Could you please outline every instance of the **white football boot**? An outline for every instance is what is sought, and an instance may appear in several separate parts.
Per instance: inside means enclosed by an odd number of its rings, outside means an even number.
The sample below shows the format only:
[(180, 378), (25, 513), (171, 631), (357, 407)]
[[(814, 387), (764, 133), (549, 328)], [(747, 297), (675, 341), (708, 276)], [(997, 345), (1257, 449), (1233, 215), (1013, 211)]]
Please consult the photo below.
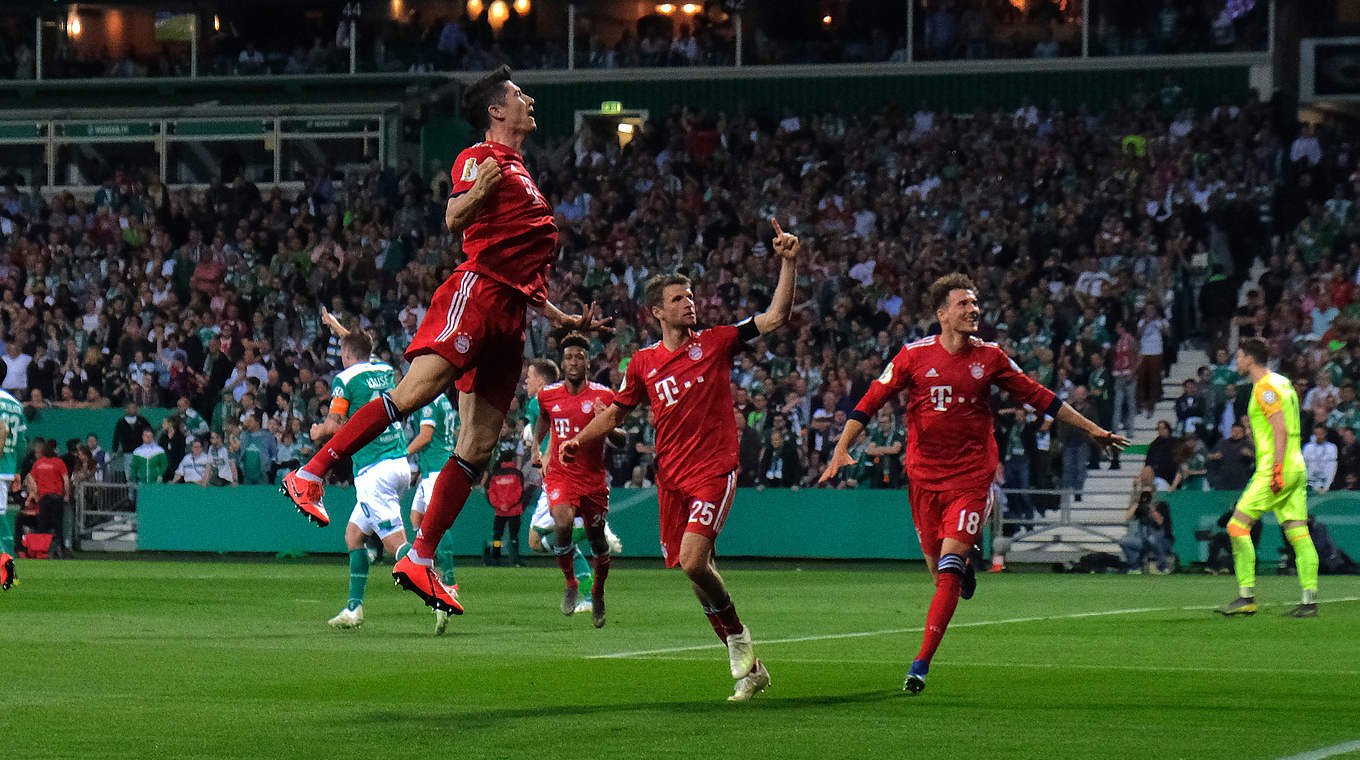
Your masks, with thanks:
[(736, 681), (734, 695), (727, 697), (728, 701), (741, 702), (747, 701), (768, 687), (771, 681), (769, 674), (763, 663), (757, 660), (752, 670), (746, 676)]
[(732, 677), (738, 679), (742, 678), (751, 672), (756, 662), (749, 626), (744, 626), (740, 633), (729, 635), (726, 641), (729, 652), (729, 658)]
[(352, 610), (348, 609), (344, 609), (337, 615), (328, 621), (329, 625), (338, 629), (351, 629), (359, 627), (363, 622), (363, 616), (362, 605), (361, 605)]

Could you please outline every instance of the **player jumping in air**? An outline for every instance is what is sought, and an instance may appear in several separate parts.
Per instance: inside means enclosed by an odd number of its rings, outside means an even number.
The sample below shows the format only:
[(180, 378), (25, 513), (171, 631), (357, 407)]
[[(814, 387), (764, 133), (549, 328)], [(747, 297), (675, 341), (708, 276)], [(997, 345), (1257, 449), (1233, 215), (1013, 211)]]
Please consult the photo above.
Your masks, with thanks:
[(1233, 553), (1235, 573), (1239, 588), (1238, 597), (1215, 611), (1225, 616), (1254, 614), (1257, 609), (1254, 593), (1256, 554), (1250, 535), (1253, 525), (1266, 511), (1274, 513), (1294, 551), (1299, 582), (1302, 589), (1302, 602), (1286, 614), (1295, 618), (1317, 617), (1318, 609), (1316, 600), (1319, 560), (1307, 525), (1306, 474), (1301, 445), (1299, 399), (1288, 378), (1270, 371), (1267, 366), (1268, 349), (1261, 339), (1249, 338), (1242, 341), (1237, 356), (1237, 370), (1250, 378), (1253, 384), (1248, 411), (1256, 452), (1255, 473), (1240, 498), (1227, 527)]
[(657, 477), (662, 551), (667, 567), (682, 566), (715, 632), (728, 648), (731, 673), (737, 681), (731, 701), (746, 701), (771, 682), (767, 669), (755, 656), (750, 631), (742, 624), (716, 566), (715, 541), (722, 529), (735, 492), (738, 446), (729, 379), (733, 358), (744, 344), (785, 324), (791, 310), (799, 245), (797, 237), (784, 233), (775, 221), (773, 248), (782, 259), (779, 279), (767, 311), (733, 324), (696, 331), (696, 311), (690, 280), (680, 274), (662, 274), (647, 281), (644, 304), (661, 324), (662, 341), (634, 352), (612, 405), (573, 438), (561, 444), (559, 457), (570, 463), (586, 445), (613, 431), (633, 407), (647, 399), (655, 415)]
[[(348, 522), (345, 535), (349, 558), (349, 594), (346, 606), (328, 624), (343, 629), (360, 627), (364, 619), (362, 607), (370, 564), (365, 537), (374, 535), (392, 556), (400, 556), (407, 546), (405, 528), (401, 515), (400, 497), (410, 488), (411, 474), (406, 457), (406, 443), (401, 424), (393, 421), (375, 438), (352, 455), (356, 503)], [(347, 331), (328, 314), (327, 323), (341, 336), (341, 360), (343, 368), (334, 378), (329, 412), (325, 422), (311, 427), (312, 440), (322, 441), (340, 428), (351, 406), (359, 406), (394, 388), (394, 370), (390, 365), (371, 359), (372, 341), (362, 330)]]
[[(458, 416), (446, 394), (442, 394), (421, 409), (418, 435), (407, 445), (407, 456), (418, 453), (421, 476), (410, 510), (410, 520), (413, 531), (418, 531), (430, 502), (434, 485), (441, 469), (453, 454), (458, 430)], [(438, 567), (442, 581), (457, 599), (453, 549), (450, 541), (441, 541), (436, 551)], [(450, 614), (445, 609), (435, 608), (434, 613), (436, 622), (435, 633), (440, 636), (445, 632)]]
[(461, 425), (455, 452), (442, 469), (431, 492), (430, 504), (410, 552), (393, 566), (395, 582), (419, 596), (430, 607), (458, 614), (462, 608), (433, 568), (436, 546), (458, 515), (491, 457), (520, 377), (527, 308), (539, 308), (554, 326), (589, 331), (605, 328), (609, 320), (594, 320), (595, 304), (581, 316), (568, 316), (546, 299), (547, 275), (557, 255), (558, 236), (552, 209), (529, 174), (520, 155), (526, 138), (536, 127), (532, 99), (510, 80), (510, 68), (503, 66), (470, 86), (465, 97), (467, 118), (484, 130), (485, 140), (460, 152), (452, 171), (453, 184), (444, 219), (450, 232), (463, 232), (462, 252), (468, 257), (439, 288), (406, 354), (411, 366), (397, 387), (361, 407), (305, 466), (284, 477), (283, 490), (298, 509), (321, 526), (330, 522), (322, 501), (324, 476), (334, 463), (358, 450), (393, 424), (424, 407), (452, 385), (457, 387)]
[(907, 390), (908, 445), (906, 457), (910, 508), (920, 544), (936, 585), (919, 654), (911, 666), (902, 688), (916, 695), (923, 690), (931, 659), (940, 643), (960, 597), (970, 599), (977, 583), (969, 556), (990, 511), (990, 487), (999, 461), (990, 402), (991, 386), (997, 385), (1024, 404), (1083, 430), (1097, 446), (1119, 450), (1128, 444), (1128, 440), (1102, 428), (1056, 398), (1053, 392), (1033, 381), (996, 345), (973, 337), (979, 327), (980, 311), (976, 287), (968, 276), (957, 272), (934, 281), (928, 293), (942, 332), (904, 346), (860, 401), (846, 425), (821, 481), (828, 481), (844, 466), (855, 464), (847, 449), (882, 404)]
[[(606, 386), (588, 380), (589, 360), (589, 341), (581, 334), (570, 334), (561, 342), (563, 382), (546, 385), (537, 395), (540, 413), (533, 432), (536, 446), (550, 433), (549, 459), (545, 467), (543, 488), (555, 526), (554, 553), (567, 583), (561, 607), (562, 614), (573, 615), (579, 599), (579, 584), (573, 566), (575, 547), (571, 540), (576, 518), (581, 519), (594, 556), (591, 564), (593, 583), (589, 591), (592, 602), (592, 622), (598, 629), (606, 624), (604, 590), (610, 566), (610, 547), (605, 534), (609, 489), (604, 463), (604, 439), (598, 439), (579, 448), (573, 461), (559, 459), (557, 447), (583, 430), (596, 415), (608, 409), (615, 394)], [(624, 434), (616, 429), (609, 434), (617, 440)]]

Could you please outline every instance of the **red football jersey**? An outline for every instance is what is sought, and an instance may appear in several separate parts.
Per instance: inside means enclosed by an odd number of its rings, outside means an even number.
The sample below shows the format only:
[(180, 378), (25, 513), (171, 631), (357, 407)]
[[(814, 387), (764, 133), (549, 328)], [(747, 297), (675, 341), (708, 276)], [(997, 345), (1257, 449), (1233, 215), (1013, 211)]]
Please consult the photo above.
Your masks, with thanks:
[(545, 481), (550, 490), (559, 489), (575, 494), (591, 494), (609, 490), (603, 456), (605, 439), (601, 438), (581, 446), (575, 460), (570, 464), (559, 462), (558, 451), (561, 443), (572, 438), (589, 424), (598, 412), (608, 407), (614, 399), (614, 394), (607, 386), (589, 381), (579, 394), (572, 394), (564, 382), (544, 386), (537, 397), (542, 417), (548, 422), (550, 434), (549, 457), (545, 473)]
[(997, 345), (972, 337), (957, 356), (946, 351), (934, 335), (904, 346), (858, 404), (852, 416), (864, 423), (891, 397), (906, 388), (908, 433), (905, 468), (911, 483), (933, 491), (987, 486), (995, 476), (998, 454), (989, 399), (992, 385), (999, 386), (1019, 401), (1039, 411), (1056, 414), (1054, 393), (1028, 377)]
[(475, 272), (514, 288), (529, 297), (532, 303), (541, 304), (546, 296), (546, 284), (551, 266), (557, 256), (558, 233), (552, 208), (540, 192), (519, 155), (506, 146), (492, 142), (482, 142), (463, 150), (456, 159), (452, 171), (451, 199), (466, 192), (475, 184), (479, 164), (487, 157), (494, 157), (500, 165), (502, 177), (472, 221), (463, 231), (463, 252), (468, 258), (458, 269)]
[(738, 326), (726, 325), (691, 333), (690, 338), (675, 351), (669, 351), (660, 341), (633, 354), (614, 402), (631, 409), (646, 398), (651, 404), (656, 426), (655, 454), (658, 486), (681, 490), (730, 473), (738, 464), (737, 436), (730, 385), (730, 375), (733, 357), (743, 344), (757, 333), (753, 324), (748, 319)]

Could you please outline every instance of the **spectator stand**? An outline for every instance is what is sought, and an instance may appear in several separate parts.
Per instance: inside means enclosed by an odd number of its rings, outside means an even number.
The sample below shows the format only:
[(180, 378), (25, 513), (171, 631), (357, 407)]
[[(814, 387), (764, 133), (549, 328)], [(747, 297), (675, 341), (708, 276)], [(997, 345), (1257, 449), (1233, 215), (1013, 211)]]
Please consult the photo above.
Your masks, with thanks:
[(395, 124), (390, 114), (357, 105), (354, 110), (333, 110), (308, 116), (284, 117), (271, 112), (255, 116), (225, 115), (218, 118), (152, 118), (50, 119), (0, 122), (0, 158), (43, 187), (47, 196), (67, 190), (92, 198), (107, 167), (125, 165), (155, 167), (156, 176), (173, 190), (186, 186), (207, 190), (224, 172), (270, 186), (281, 186), (294, 194), (303, 188), (294, 167), (327, 164), (343, 172), (376, 160), (386, 162), (395, 137)]

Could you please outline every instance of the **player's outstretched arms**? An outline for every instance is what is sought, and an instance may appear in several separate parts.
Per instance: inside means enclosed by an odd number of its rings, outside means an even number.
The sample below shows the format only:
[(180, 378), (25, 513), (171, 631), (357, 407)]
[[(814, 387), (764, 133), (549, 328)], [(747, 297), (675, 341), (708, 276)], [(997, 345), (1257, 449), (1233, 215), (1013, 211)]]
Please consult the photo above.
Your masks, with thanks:
[(797, 258), (800, 248), (799, 238), (789, 233), (784, 232), (776, 219), (770, 218), (775, 234), (772, 245), (776, 253), (782, 259), (779, 278), (769, 308), (753, 318), (753, 323), (762, 335), (777, 329), (787, 323), (792, 307), (797, 271)]
[(818, 479), (818, 484), (827, 482), (836, 476), (843, 467), (856, 464), (857, 460), (853, 459), (848, 452), (848, 447), (858, 436), (864, 427), (861, 422), (852, 419), (848, 421), (828, 463), (826, 468)]
[(593, 302), (581, 315), (568, 315), (550, 301), (545, 301), (540, 308), (544, 315), (554, 327), (588, 333), (596, 332), (606, 334), (612, 334), (614, 330), (612, 326), (613, 317), (600, 317), (600, 309), (597, 303)]
[(573, 462), (582, 444), (588, 443), (608, 434), (617, 427), (627, 413), (628, 409), (615, 403), (596, 415), (587, 426), (583, 429), (573, 438), (563, 442), (559, 448), (559, 460), (564, 463), (569, 463)]
[(445, 225), (450, 232), (459, 232), (469, 226), (484, 204), (486, 199), (501, 179), (501, 167), (494, 157), (489, 156), (477, 165), (477, 175), (473, 185), (468, 191), (449, 199), (446, 209)]
[(1059, 421), (1076, 427), (1082, 430), (1094, 444), (1102, 450), (1115, 453), (1120, 452), (1130, 444), (1130, 440), (1123, 436), (1104, 429), (1094, 422), (1077, 411), (1071, 406), (1064, 402), (1060, 408), (1056, 417)]

